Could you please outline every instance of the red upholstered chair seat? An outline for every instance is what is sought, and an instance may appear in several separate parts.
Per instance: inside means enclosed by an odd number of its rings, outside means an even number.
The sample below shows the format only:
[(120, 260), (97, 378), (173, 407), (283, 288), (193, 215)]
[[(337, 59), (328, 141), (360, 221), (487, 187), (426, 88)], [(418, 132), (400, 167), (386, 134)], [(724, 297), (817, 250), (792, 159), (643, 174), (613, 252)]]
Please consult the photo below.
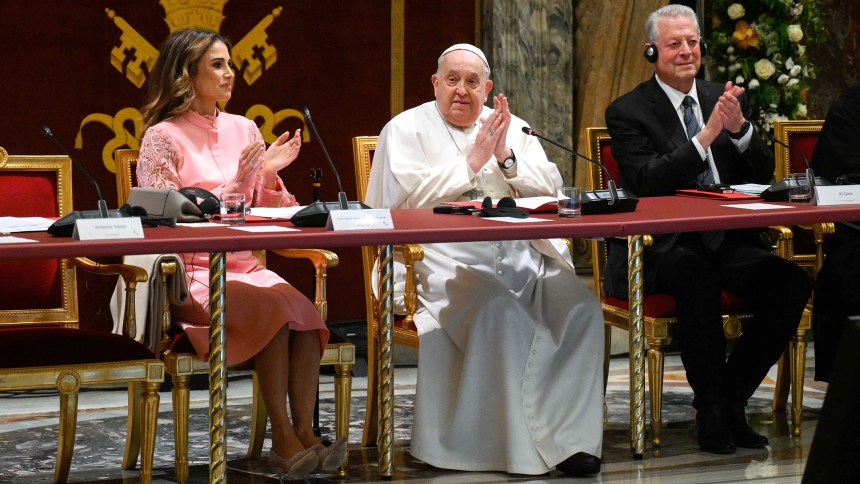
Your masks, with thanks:
[[(645, 317), (656, 318), (672, 318), (676, 317), (676, 301), (670, 296), (666, 294), (653, 294), (646, 297), (644, 301), (644, 313)], [(725, 314), (732, 314), (747, 313), (750, 311), (748, 305), (739, 297), (727, 291), (722, 291), (721, 296), (721, 311)], [(604, 301), (604, 303), (625, 310), (629, 310), (629, 302), (610, 295)]]
[(64, 328), (9, 328), (0, 330), (0, 369), (52, 366), (65, 366), (122, 361), (130, 361), (156, 358), (154, 354), (144, 346), (129, 338), (121, 335), (100, 331)]

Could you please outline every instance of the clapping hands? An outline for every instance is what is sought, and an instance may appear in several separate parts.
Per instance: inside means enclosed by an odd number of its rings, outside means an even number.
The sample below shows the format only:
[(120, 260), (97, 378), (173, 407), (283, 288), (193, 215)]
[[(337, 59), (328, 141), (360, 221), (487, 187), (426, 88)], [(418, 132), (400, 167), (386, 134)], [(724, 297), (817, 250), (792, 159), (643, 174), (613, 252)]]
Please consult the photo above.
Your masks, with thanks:
[(502, 94), (493, 97), (494, 111), (489, 116), (481, 119), (482, 125), (477, 135), (474, 146), (467, 156), (467, 162), (473, 172), (477, 173), (489, 160), (492, 154), (499, 160), (503, 160), (509, 157), (511, 152), (506, 143), (506, 135), (511, 123), (511, 115), (506, 97)]

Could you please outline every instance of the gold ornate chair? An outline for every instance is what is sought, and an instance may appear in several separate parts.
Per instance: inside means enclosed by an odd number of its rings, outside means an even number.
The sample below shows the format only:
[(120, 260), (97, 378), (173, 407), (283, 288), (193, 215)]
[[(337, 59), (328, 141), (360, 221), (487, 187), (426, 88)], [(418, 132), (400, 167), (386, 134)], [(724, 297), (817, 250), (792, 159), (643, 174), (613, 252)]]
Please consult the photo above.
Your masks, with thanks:
[[(664, 344), (669, 335), (669, 326), (676, 322), (674, 299), (665, 294), (651, 294), (644, 299), (645, 334), (648, 345), (648, 373), (652, 436), (653, 443), (659, 445), (662, 428), (661, 408), (662, 403)], [(807, 308), (803, 314), (798, 330), (780, 362), (773, 403), (773, 411), (785, 411), (790, 382), (794, 390), (792, 397), (792, 433), (799, 436), (800, 430), (804, 371), (806, 348), (804, 337), (811, 325), (811, 314)], [(603, 290), (604, 271), (607, 258), (605, 241), (592, 240), (592, 251), (594, 290), (602, 304), (606, 324), (629, 331), (628, 302), (608, 294)], [(613, 179), (618, 180), (619, 174), (617, 164), (611, 152), (611, 139), (606, 128), (593, 128), (586, 128), (586, 156), (606, 166)], [(744, 300), (724, 290), (721, 297), (724, 332), (727, 338), (737, 338), (741, 334), (743, 321), (752, 317)], [(791, 230), (784, 227), (770, 227), (769, 232), (775, 254), (780, 255), (786, 252), (785, 245), (791, 238)], [(587, 190), (607, 188), (601, 170), (587, 163)], [(653, 240), (646, 234), (643, 238), (645, 246), (650, 246)], [(787, 354), (790, 358), (792, 371), (783, 362)], [(608, 367), (608, 352), (604, 364)]]
[[(120, 264), (101, 265), (84, 258), (68, 259), (4, 261), (0, 264), (0, 352), (0, 390), (56, 389), (60, 392), (59, 439), (54, 482), (67, 482), (73, 453), (77, 417), (78, 391), (83, 384), (128, 384), (129, 405), (126, 441), (122, 469), (134, 469), (140, 456), (139, 482), (151, 483), (159, 397), (157, 390), (163, 380), (164, 365), (152, 352), (129, 337), (135, 330), (134, 297), (137, 284), (146, 281), (146, 272), (139, 268)], [(0, 147), (0, 205), (5, 216), (27, 216), (60, 217), (72, 211), (71, 160), (64, 156), (10, 156)], [(126, 281), (128, 305), (124, 309), (123, 336), (102, 331), (79, 329), (75, 268), (99, 274), (119, 274)]]
[[(826, 238), (835, 232), (835, 223), (816, 223), (809, 226), (792, 226), (792, 235), (780, 249), (779, 255), (809, 270), (813, 283), (824, 262), (823, 246)], [(804, 155), (810, 161), (824, 122), (823, 120), (776, 120), (774, 124), (774, 135), (780, 141), (787, 144)], [(789, 173), (801, 173), (806, 171), (806, 164), (799, 155), (775, 143), (775, 182), (787, 177)], [(799, 365), (805, 365), (805, 359), (801, 360), (792, 358), (788, 347), (779, 364), (780, 379), (777, 383), (777, 394), (774, 400), (774, 410), (785, 410), (789, 391), (787, 381), (782, 377), (788, 372), (782, 368), (787, 360), (794, 369)], [(795, 401), (802, 398), (802, 393), (792, 392), (792, 420), (795, 421)], [(793, 429), (794, 435), (799, 435), (800, 408), (796, 414), (797, 423)], [(800, 327), (812, 325), (805, 315)], [(802, 333), (794, 338), (801, 341), (805, 336), (807, 326)]]
[[(810, 268), (814, 280), (824, 261), (823, 248), (824, 239), (829, 235), (834, 233), (835, 227), (833, 223), (817, 223), (810, 226), (800, 226), (803, 230), (795, 230), (792, 238), (785, 247), (785, 254), (779, 254), (803, 267)], [(824, 121), (822, 120), (776, 120), (774, 124), (774, 135), (780, 141), (790, 146), (804, 155), (810, 161)], [(786, 148), (775, 143), (775, 181), (779, 181), (787, 177), (791, 173), (802, 173), (806, 171), (806, 165), (801, 157), (796, 153), (791, 152)]]
[[(186, 481), (188, 474), (187, 445), (189, 402), (189, 379), (192, 374), (208, 374), (208, 363), (197, 355), (184, 333), (176, 333), (176, 328), (171, 328), (169, 307), (165, 307), (161, 318), (163, 337), (160, 351), (168, 373), (173, 378), (174, 386), (172, 391), (176, 446), (176, 476), (180, 483)], [(321, 360), (321, 365), (335, 365), (335, 406), (336, 434), (338, 438), (348, 435), (352, 379), (351, 372), (355, 359), (355, 347), (351, 342), (328, 343)], [(325, 322), (327, 316), (326, 280), (328, 268), (337, 266), (339, 257), (333, 252), (317, 249), (280, 249), (270, 251), (282, 257), (309, 259), (314, 266), (316, 283), (314, 304)], [(251, 435), (246, 458), (256, 459), (261, 456), (268, 414), (260, 394), (257, 376), (254, 372)], [(133, 185), (139, 150), (121, 149), (114, 152), (117, 166), (117, 189), (120, 205), (125, 203)], [(165, 295), (168, 279), (176, 274), (176, 263), (163, 262), (159, 270)], [(242, 364), (228, 365), (227, 371), (254, 370), (253, 360)], [(266, 264), (266, 251), (254, 251), (261, 266)], [(342, 477), (346, 475), (346, 460), (337, 473)]]
[[(379, 419), (378, 410), (379, 397), (376, 378), (378, 366), (376, 346), (379, 338), (379, 325), (378, 302), (373, 290), (375, 278), (373, 272), (374, 264), (377, 258), (377, 247), (365, 246), (362, 251), (364, 282), (366, 301), (368, 341), (368, 375), (366, 413), (362, 446), (373, 446), (377, 444)], [(393, 246), (397, 261), (403, 263), (406, 269), (405, 303), (407, 312), (406, 316), (395, 316), (393, 332), (394, 342), (419, 349), (418, 336), (413, 317), (417, 307), (417, 296), (414, 278), (414, 262), (423, 260), (424, 254), (423, 249), (420, 245), (411, 244)], [(376, 148), (378, 137), (374, 136), (353, 137), (353, 148), (358, 200), (364, 203), (374, 153)]]

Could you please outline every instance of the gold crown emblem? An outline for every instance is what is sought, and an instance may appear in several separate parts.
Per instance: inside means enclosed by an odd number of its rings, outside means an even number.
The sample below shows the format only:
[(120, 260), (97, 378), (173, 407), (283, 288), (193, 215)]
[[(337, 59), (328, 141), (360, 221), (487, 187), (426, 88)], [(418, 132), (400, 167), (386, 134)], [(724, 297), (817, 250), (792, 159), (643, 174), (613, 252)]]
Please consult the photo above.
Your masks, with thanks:
[(159, 0), (166, 13), (165, 21), (171, 33), (186, 28), (196, 27), (218, 32), (222, 21), (224, 17), (222, 13), (224, 6), (229, 0)]

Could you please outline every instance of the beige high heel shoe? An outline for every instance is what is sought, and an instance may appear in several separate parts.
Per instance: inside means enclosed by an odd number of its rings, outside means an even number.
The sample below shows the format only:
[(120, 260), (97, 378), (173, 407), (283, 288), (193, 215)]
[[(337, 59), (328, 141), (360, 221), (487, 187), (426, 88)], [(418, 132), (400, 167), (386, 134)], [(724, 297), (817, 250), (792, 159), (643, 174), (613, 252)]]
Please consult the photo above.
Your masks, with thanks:
[(268, 458), (268, 464), (278, 472), (278, 479), (281, 480), (281, 475), (284, 474), (288, 475), (305, 476), (316, 468), (319, 461), (318, 451), (316, 447), (312, 447), (297, 453), (288, 459), (281, 458), (274, 451), (270, 451)]
[(327, 472), (336, 471), (344, 461), (348, 448), (347, 437), (341, 437), (326, 448), (320, 443), (315, 446), (318, 453), (318, 462), (317, 469)]

